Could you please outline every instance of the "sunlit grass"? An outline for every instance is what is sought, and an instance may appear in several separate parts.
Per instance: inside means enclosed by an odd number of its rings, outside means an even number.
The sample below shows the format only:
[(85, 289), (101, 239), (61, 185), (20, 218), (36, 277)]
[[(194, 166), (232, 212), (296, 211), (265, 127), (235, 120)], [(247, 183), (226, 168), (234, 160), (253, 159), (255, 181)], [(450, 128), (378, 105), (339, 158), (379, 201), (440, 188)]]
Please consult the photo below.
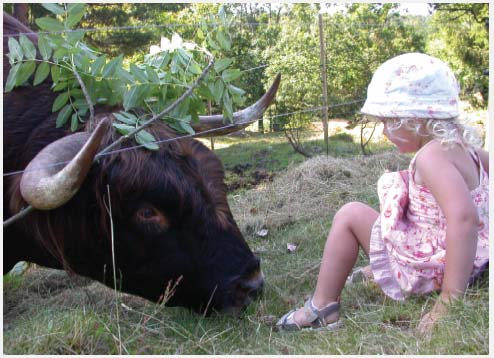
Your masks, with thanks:
[[(22, 276), (4, 276), (4, 315), (3, 348), (6, 354), (167, 354), (370, 354), (449, 354), (488, 354), (488, 307), (489, 299), (487, 274), (467, 292), (466, 299), (455, 304), (450, 313), (435, 329), (430, 339), (424, 339), (417, 335), (416, 328), (421, 316), (433, 306), (435, 296), (412, 297), (404, 303), (396, 302), (385, 297), (376, 285), (359, 283), (346, 288), (342, 294), (342, 316), (345, 327), (335, 332), (277, 333), (272, 325), (285, 312), (302, 304), (313, 291), (323, 248), (334, 211), (329, 211), (302, 219), (270, 225), (267, 237), (260, 237), (253, 231), (243, 231), (249, 246), (260, 258), (266, 281), (264, 295), (248, 307), (241, 318), (215, 315), (205, 318), (182, 308), (171, 308), (154, 304), (133, 296), (121, 294), (90, 280), (70, 277), (63, 272), (32, 267)], [(229, 173), (238, 164), (250, 163), (253, 169), (263, 167), (280, 178), (288, 170), (293, 170), (306, 159), (295, 153), (285, 141), (281, 133), (266, 136), (252, 135), (245, 138), (229, 137), (222, 139), (229, 147), (216, 150)], [(371, 181), (353, 185), (352, 198), (377, 205), (377, 195), (374, 190), (378, 169)], [(359, 153), (359, 144), (346, 142), (330, 155), (350, 161)], [(234, 212), (238, 212), (248, 193), (243, 189), (230, 194), (230, 200)], [(372, 148), (374, 152), (390, 150), (390, 146), (383, 143)], [(366, 265), (367, 260), (362, 253), (356, 266)], [(297, 244), (294, 252), (287, 251), (287, 243)], [(244, 217), (238, 216), (239, 227), (243, 227)], [(322, 145), (322, 141), (317, 139), (314, 145)], [(274, 181), (262, 186), (278, 184)], [(364, 180), (359, 175), (354, 180)]]

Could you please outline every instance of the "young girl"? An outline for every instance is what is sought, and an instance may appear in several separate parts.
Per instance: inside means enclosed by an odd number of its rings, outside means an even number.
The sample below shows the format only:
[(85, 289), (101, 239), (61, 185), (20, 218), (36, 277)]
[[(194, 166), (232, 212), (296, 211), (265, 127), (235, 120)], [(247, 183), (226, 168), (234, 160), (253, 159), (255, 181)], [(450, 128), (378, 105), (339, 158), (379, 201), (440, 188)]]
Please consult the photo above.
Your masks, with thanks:
[(410, 53), (395, 57), (381, 65), (375, 73), (368, 88), (368, 97), (361, 111), (365, 115), (383, 123), (385, 136), (403, 153), (416, 152), (407, 170), (385, 174), (378, 180), (378, 194), (380, 201), (380, 213), (365, 204), (355, 202), (347, 204), (336, 213), (325, 247), (315, 292), (302, 308), (288, 312), (276, 323), (279, 330), (332, 329), (340, 326), (340, 295), (348, 275), (357, 260), (359, 246), (363, 249), (371, 261), (367, 270), (386, 295), (396, 300), (403, 300), (411, 294), (423, 294), (438, 290), (442, 291), (432, 310), (421, 319), (418, 329), (423, 333), (428, 332), (439, 318), (447, 313), (447, 304), (462, 296), (470, 279), (478, 275), (488, 261), (488, 153), (480, 149), (480, 140), (472, 129), (458, 123), (459, 88), (452, 72), (446, 64), (425, 54)]

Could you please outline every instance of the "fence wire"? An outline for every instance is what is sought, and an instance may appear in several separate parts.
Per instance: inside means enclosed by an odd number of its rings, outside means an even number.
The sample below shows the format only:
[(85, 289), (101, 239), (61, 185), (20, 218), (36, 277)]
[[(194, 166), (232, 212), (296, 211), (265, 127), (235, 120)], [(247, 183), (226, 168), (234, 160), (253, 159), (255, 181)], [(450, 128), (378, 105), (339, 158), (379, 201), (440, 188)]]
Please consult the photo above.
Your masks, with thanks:
[[(320, 106), (308, 108), (303, 110), (284, 113), (262, 118), (264, 120), (269, 120), (277, 118), (290, 116), (295, 114), (316, 112), (325, 109), (337, 108), (345, 105), (363, 102), (366, 99), (362, 99), (328, 106)], [(233, 123), (232, 124), (191, 134), (151, 142), (148, 144), (163, 144), (169, 142), (198, 137), (211, 133), (212, 134), (217, 131), (231, 128), (236, 126), (239, 124)], [(41, 167), (33, 168), (29, 170), (22, 170), (5, 173), (3, 173), (3, 177), (7, 177), (22, 174), (27, 171), (33, 171), (47, 169), (68, 164), (71, 161), (62, 161)], [(145, 147), (145, 145), (136, 145), (116, 150), (110, 151), (98, 155), (95, 157), (101, 157), (120, 153)], [(260, 119), (256, 119), (248, 123), (252, 124)]]
[[(185, 24), (181, 23), (171, 23), (159, 25), (155, 24), (138, 25), (128, 26), (116, 26), (100, 28), (80, 28), (69, 30), (51, 32), (43, 31), (37, 31), (13, 34), (4, 34), (3, 37), (26, 35), (44, 35), (68, 33), (83, 31), (86, 32), (107, 32), (126, 31), (169, 28), (199, 27), (205, 25), (200, 23)], [(321, 111), (325, 109), (331, 109), (363, 102), (366, 99), (359, 99), (326, 106), (318, 106), (274, 115), (266, 117), (260, 119), (271, 120), (306, 113), (311, 113)], [(237, 125), (231, 124), (222, 127), (192, 134), (180, 136), (173, 138), (155, 141), (154, 144), (163, 144), (168, 142), (201, 136), (209, 133), (214, 134), (215, 131), (227, 129)], [(383, 28), (389, 26), (389, 24), (381, 24), (355, 23), (351, 25), (330, 23), (330, 27), (340, 27), (347, 30), (350, 28)], [(283, 27), (283, 22), (276, 23), (270, 22), (235, 22), (234, 26), (238, 27), (267, 26), (272, 26)], [(111, 155), (144, 147), (144, 145), (136, 145), (111, 151), (98, 155), (99, 157), (107, 155)], [(40, 170), (65, 165), (70, 161), (65, 161), (52, 164), (48, 166), (29, 169), (32, 170)], [(254, 67), (241, 70), (241, 72), (248, 72), (266, 68), (271, 64), (261, 64)], [(2, 174), (6, 177), (22, 174), (27, 170), (21, 170)], [(206, 25), (211, 27), (223, 25), (218, 23), (207, 23)], [(297, 55), (302, 55), (302, 52), (290, 55), (291, 58), (296, 58)], [(234, 57), (239, 58), (246, 56), (241, 54)], [(291, 60), (287, 59), (288, 63)], [(254, 123), (257, 119), (251, 123)]]

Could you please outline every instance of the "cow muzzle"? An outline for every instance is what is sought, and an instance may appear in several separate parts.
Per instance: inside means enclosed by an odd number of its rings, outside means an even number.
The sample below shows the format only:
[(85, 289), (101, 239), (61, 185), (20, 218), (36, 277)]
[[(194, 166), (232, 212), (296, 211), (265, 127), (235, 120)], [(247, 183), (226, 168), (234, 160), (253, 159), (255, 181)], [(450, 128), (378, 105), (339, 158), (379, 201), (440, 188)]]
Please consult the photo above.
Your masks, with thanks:
[(264, 286), (264, 276), (262, 271), (258, 270), (252, 275), (247, 278), (239, 279), (235, 284), (235, 291), (241, 295), (245, 296), (245, 306), (249, 304), (252, 300), (257, 297), (262, 293)]
[(221, 313), (229, 313), (237, 315), (244, 311), (247, 306), (252, 303), (252, 301), (261, 295), (264, 287), (264, 276), (261, 270), (259, 268), (247, 275), (239, 277), (231, 281), (228, 291), (229, 295), (228, 303), (221, 309)]

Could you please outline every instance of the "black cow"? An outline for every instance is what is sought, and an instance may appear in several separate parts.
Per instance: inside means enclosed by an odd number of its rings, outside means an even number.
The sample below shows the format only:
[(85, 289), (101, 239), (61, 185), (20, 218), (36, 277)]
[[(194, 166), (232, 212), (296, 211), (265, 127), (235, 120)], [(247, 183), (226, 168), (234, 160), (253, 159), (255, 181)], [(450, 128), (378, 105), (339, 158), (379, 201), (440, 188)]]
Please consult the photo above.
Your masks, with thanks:
[[(178, 282), (176, 290), (167, 303), (172, 306), (186, 306), (202, 313), (206, 307), (218, 311), (243, 309), (263, 288), (263, 280), (259, 260), (250, 250), (235, 222), (228, 205), (222, 165), (214, 153), (198, 141), (187, 139), (167, 142), (157, 151), (133, 149), (100, 157), (94, 164), (90, 164), (96, 151), (112, 143), (119, 137), (108, 123), (112, 117), (107, 108), (96, 108), (97, 119), (108, 118), (91, 134), (92, 148), (80, 149), (90, 136), (88, 129), (75, 134), (54, 126), (56, 115), (50, 111), (55, 95), (50, 88), (50, 82), (35, 87), (24, 86), (4, 94), (3, 122), (4, 138), (4, 173), (39, 167), (44, 170), (28, 170), (21, 174), (4, 177), (4, 219), (9, 218), (28, 204), (44, 210), (35, 210), (13, 224), (4, 228), (4, 273), (9, 271), (17, 261), (23, 260), (54, 268), (63, 269), (92, 278), (112, 287), (114, 270), (118, 289), (159, 302), (167, 286)], [(237, 130), (261, 115), (274, 98), (279, 82), (279, 75), (272, 87), (256, 104), (235, 114), (234, 118), (238, 123)], [(178, 135), (163, 123), (156, 123), (148, 129), (157, 139), (174, 138)], [(4, 35), (31, 31), (4, 13)], [(73, 159), (78, 152), (83, 159), (67, 165), (68, 173), (54, 175), (52, 163)], [(197, 130), (223, 125), (222, 116), (203, 116)], [(69, 190), (71, 195), (65, 199), (53, 198), (55, 204), (46, 203), (54, 196), (64, 196)], [(73, 178), (73, 172), (87, 171), (85, 178)], [(9, 71), (8, 61), (4, 55), (4, 78)], [(8, 38), (4, 36), (4, 54), (8, 51)], [(123, 143), (117, 149), (129, 148), (133, 143)], [(112, 263), (112, 251), (115, 256), (115, 271)], [(36, 35), (30, 37), (36, 43)]]

